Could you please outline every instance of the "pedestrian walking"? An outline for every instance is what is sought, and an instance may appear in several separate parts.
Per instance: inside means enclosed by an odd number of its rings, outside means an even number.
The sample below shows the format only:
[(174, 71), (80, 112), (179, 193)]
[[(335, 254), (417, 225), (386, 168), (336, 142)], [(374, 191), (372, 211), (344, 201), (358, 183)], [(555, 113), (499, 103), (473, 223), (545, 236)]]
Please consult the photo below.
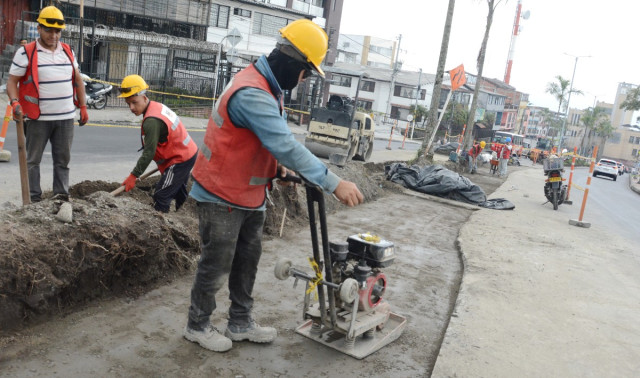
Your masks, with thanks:
[(88, 120), (84, 86), (74, 53), (69, 45), (60, 42), (61, 32), (66, 26), (62, 12), (54, 6), (47, 6), (41, 10), (37, 19), (39, 38), (17, 49), (13, 59), (6, 88), (13, 111), (14, 120), (26, 116), (25, 127), (28, 176), (31, 202), (37, 202), (41, 200), (42, 193), (40, 181), (40, 165), (43, 153), (48, 142), (50, 143), (53, 162), (53, 195), (67, 201), (69, 197), (69, 165), (74, 131), (74, 118), (77, 106), (80, 110), (79, 126), (83, 126)]
[(482, 153), (483, 150), (486, 145), (486, 141), (482, 141), (479, 143), (474, 143), (470, 150), (469, 151), (468, 155), (469, 159), (469, 172), (474, 175), (477, 171), (477, 160), (478, 156)]
[[(266, 195), (273, 177), (286, 174), (289, 168), (329, 193), (333, 193), (344, 205), (353, 206), (363, 203), (363, 197), (354, 183), (340, 179), (294, 138), (283, 115), (283, 98), (285, 90), (290, 91), (313, 72), (325, 76), (320, 66), (328, 47), (328, 36), (319, 26), (306, 18), (292, 22), (280, 30), (281, 36), (275, 48), (268, 57), (262, 56), (253, 64), (236, 74), (216, 102), (192, 175), (194, 182), (190, 194), (198, 203), (199, 229), (201, 241), (201, 255), (191, 292), (191, 303), (188, 314), (188, 321), (183, 334), (185, 338), (207, 349), (220, 352), (231, 349), (232, 341), (271, 342), (278, 336), (275, 328), (258, 325), (252, 316), (253, 298), (252, 293), (262, 249), (261, 245), (264, 220)], [(228, 282), (230, 303), (226, 332), (222, 335), (210, 324), (210, 318), (217, 305), (215, 296), (219, 289)]]
[(124, 98), (131, 112), (137, 116), (143, 115), (141, 127), (142, 153), (132, 171), (122, 184), (127, 192), (134, 188), (138, 179), (144, 172), (152, 160), (156, 162), (158, 169), (162, 175), (156, 185), (153, 197), (155, 209), (165, 213), (169, 211), (171, 202), (174, 198), (176, 211), (182, 206), (188, 197), (187, 184), (191, 171), (195, 163), (198, 148), (196, 144), (191, 138), (178, 116), (164, 104), (149, 100), (145, 92), (149, 87), (143, 78), (138, 75), (129, 75), (124, 78), (119, 89), (121, 94), (117, 97)]

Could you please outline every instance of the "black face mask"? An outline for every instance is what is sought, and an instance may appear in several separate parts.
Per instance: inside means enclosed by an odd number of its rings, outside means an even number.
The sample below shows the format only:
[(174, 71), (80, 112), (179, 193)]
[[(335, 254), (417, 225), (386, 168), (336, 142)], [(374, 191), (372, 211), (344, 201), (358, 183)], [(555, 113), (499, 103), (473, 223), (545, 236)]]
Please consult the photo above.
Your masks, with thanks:
[(293, 58), (281, 52), (275, 48), (267, 58), (268, 63), (278, 83), (283, 90), (292, 90), (297, 86), (299, 77), (301, 71), (308, 69), (308, 65)]

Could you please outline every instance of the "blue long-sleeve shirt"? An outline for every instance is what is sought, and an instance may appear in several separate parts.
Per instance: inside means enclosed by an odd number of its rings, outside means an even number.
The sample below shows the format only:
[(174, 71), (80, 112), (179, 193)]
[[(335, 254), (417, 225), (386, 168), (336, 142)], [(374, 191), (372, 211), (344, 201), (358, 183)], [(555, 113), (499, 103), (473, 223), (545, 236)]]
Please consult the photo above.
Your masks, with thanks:
[[(245, 127), (253, 132), (260, 140), (266, 149), (284, 166), (299, 173), (314, 184), (319, 186), (329, 193), (333, 193), (341, 178), (328, 170), (327, 166), (294, 138), (284, 117), (280, 114), (278, 102), (283, 94), (267, 62), (266, 57), (262, 55), (255, 64), (256, 69), (266, 78), (276, 99), (271, 94), (259, 89), (249, 87), (238, 90), (228, 103), (227, 110), (232, 122), (239, 127)], [(198, 201), (221, 203), (234, 206), (208, 192), (195, 181), (189, 195)]]

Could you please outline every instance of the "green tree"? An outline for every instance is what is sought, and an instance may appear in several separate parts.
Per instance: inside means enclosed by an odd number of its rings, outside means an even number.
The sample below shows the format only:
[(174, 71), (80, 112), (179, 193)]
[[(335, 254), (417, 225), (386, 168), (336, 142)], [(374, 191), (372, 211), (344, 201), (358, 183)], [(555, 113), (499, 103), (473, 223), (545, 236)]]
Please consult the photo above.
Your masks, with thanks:
[(557, 113), (560, 113), (562, 108), (566, 113), (567, 102), (567, 98), (570, 93), (583, 95), (582, 91), (575, 88), (571, 89), (571, 81), (563, 78), (563, 77), (559, 75), (554, 78), (556, 78), (557, 82), (549, 82), (545, 91), (553, 96), (559, 102)]
[(619, 108), (628, 111), (635, 111), (640, 110), (640, 86), (632, 89), (628, 92), (625, 100), (621, 103)]
[(414, 117), (415, 122), (417, 123), (425, 120), (428, 113), (428, 112), (427, 108), (421, 105), (418, 105), (414, 104), (410, 106), (410, 112)]
[(468, 112), (462, 104), (458, 103), (450, 102), (447, 107), (447, 109), (443, 117), (443, 124), (446, 124), (450, 135), (457, 135), (461, 133), (464, 125), (468, 116)]
[(612, 135), (614, 130), (611, 125), (609, 117), (604, 108), (596, 106), (595, 108), (589, 108), (585, 111), (580, 120), (585, 129), (582, 138), (580, 146), (581, 154), (585, 154), (588, 150), (587, 146), (592, 146), (593, 144), (592, 139), (594, 136), (603, 139), (602, 144)]
[(496, 119), (496, 114), (494, 113), (485, 112), (482, 121), (482, 123), (492, 128), (495, 123)]

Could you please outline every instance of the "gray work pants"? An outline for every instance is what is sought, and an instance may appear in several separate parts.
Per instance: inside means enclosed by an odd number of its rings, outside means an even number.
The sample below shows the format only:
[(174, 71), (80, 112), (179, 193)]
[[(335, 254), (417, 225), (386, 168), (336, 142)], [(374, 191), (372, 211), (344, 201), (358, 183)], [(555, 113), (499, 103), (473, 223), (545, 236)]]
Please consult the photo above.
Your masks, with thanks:
[(54, 195), (59, 194), (69, 195), (69, 170), (68, 165), (70, 161), (71, 149), (74, 132), (74, 119), (68, 119), (66, 120), (43, 121), (35, 120), (27, 120), (25, 127), (28, 177), (30, 190), (30, 196), (32, 201), (40, 201), (42, 193), (40, 182), (40, 165), (45, 148), (49, 141), (51, 144), (51, 151), (53, 163), (53, 191)]
[(201, 330), (208, 325), (212, 313), (216, 307), (215, 294), (228, 281), (230, 305), (229, 312), (229, 324), (243, 328), (248, 326), (251, 320), (251, 311), (253, 304), (252, 293), (262, 249), (261, 245), (265, 211), (242, 210), (214, 203), (198, 202), (199, 232), (201, 240), (201, 255), (191, 293), (191, 304), (189, 309), (188, 328), (196, 330)]

